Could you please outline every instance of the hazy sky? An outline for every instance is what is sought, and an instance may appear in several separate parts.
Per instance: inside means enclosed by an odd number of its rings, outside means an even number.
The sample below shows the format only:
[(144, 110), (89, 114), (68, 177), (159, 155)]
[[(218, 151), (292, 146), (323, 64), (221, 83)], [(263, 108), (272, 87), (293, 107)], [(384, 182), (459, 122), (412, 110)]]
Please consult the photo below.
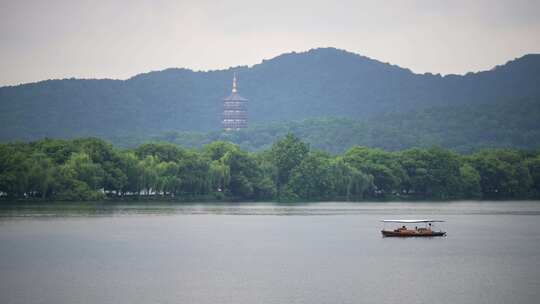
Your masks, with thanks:
[(124, 79), (139, 73), (174, 67), (185, 67), (198, 70), (220, 69), (240, 65), (252, 65), (285, 52), (306, 50), (317, 47), (332, 46), (405, 67), (419, 73), (428, 72), (447, 74), (490, 69), (494, 66), (528, 53), (540, 53), (540, 1), (456, 1), (359, 1), (274, 0), (218, 1), (167, 1), (33, 0), (0, 1), (0, 85), (16, 84), (54, 78), (117, 78)]

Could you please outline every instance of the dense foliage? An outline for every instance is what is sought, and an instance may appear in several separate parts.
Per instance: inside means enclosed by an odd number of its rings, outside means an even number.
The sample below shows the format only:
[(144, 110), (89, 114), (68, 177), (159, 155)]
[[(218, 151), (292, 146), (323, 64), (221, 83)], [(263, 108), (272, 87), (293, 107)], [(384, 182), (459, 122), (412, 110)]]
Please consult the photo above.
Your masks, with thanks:
[(540, 197), (540, 152), (527, 152), (507, 149), (497, 150), (484, 150), (468, 155), (463, 155), (441, 148), (417, 148), (393, 152), (356, 146), (337, 156), (313, 149), (294, 135), (289, 134), (277, 140), (269, 149), (258, 152), (246, 152), (230, 142), (218, 141), (210, 143), (197, 150), (186, 149), (173, 144), (144, 144), (132, 149), (118, 149), (100, 139), (90, 138), (71, 140), (55, 140), (47, 139), (26, 143), (0, 144), (0, 194), (3, 199), (87, 200), (148, 198), (183, 200), (275, 200), (283, 201), (306, 200), (359, 200), (385, 198), (444, 199), (482, 198), (497, 199), (520, 199)]
[[(158, 135), (168, 131), (206, 132), (220, 129), (222, 100), (230, 91), (233, 71), (240, 76), (240, 93), (250, 100), (248, 107), (250, 124), (263, 124), (321, 117), (341, 117), (365, 122), (366, 118), (391, 125), (393, 129), (375, 128), (373, 141), (381, 140), (378, 147), (402, 149), (407, 138), (399, 136), (395, 144), (390, 137), (401, 126), (392, 123), (395, 116), (380, 116), (384, 113), (397, 113), (406, 120), (413, 121), (423, 115), (436, 114), (438, 119), (426, 119), (430, 133), (412, 129), (407, 132), (413, 140), (435, 137), (447, 127), (446, 120), (455, 121), (447, 109), (462, 115), (464, 106), (476, 106), (475, 112), (499, 110), (502, 124), (496, 125), (505, 130), (517, 123), (509, 137), (527, 131), (519, 123), (519, 118), (504, 116), (504, 108), (491, 108), (498, 102), (503, 102), (510, 108), (516, 100), (527, 99), (538, 101), (540, 97), (540, 55), (527, 55), (488, 71), (463, 75), (449, 75), (417, 74), (402, 68), (337, 49), (326, 48), (300, 53), (285, 54), (250, 67), (239, 67), (226, 70), (199, 72), (183, 69), (171, 69), (139, 75), (124, 81), (116, 80), (85, 80), (75, 79), (51, 80), (17, 86), (0, 88), (0, 140), (34, 140), (46, 137), (54, 138), (140, 136)], [(490, 121), (478, 120), (479, 127), (484, 129), (491, 126)], [(464, 138), (461, 130), (456, 135), (458, 139)], [(383, 132), (382, 140), (377, 138), (377, 132)], [(365, 144), (362, 140), (352, 144)], [(435, 109), (426, 113), (425, 109)], [(264, 141), (269, 145), (273, 141)]]
[(465, 153), (487, 148), (505, 148), (536, 149), (540, 147), (540, 102), (533, 100), (518, 100), (510, 104), (501, 102), (490, 105), (473, 105), (458, 107), (439, 107), (404, 113), (389, 113), (360, 121), (349, 119), (325, 118), (307, 120), (295, 122), (277, 123), (255, 126), (234, 133), (212, 132), (205, 133), (185, 132), (168, 132), (159, 136), (147, 137), (121, 137), (112, 139), (114, 144), (123, 147), (132, 147), (145, 142), (168, 142), (191, 148), (199, 148), (208, 143), (219, 140), (230, 141), (240, 146), (243, 150), (254, 151), (268, 149), (275, 141), (289, 133), (294, 134), (314, 148), (332, 153), (342, 153), (354, 146), (366, 146), (396, 151), (414, 147), (425, 147), (437, 146)]

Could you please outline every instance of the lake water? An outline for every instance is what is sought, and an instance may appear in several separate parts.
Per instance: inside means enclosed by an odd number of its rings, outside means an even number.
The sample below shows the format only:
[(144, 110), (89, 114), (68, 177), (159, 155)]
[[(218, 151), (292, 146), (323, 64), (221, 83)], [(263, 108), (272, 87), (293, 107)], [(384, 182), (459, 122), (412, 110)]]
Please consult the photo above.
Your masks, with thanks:
[[(231, 205), (221, 204), (104, 204), (0, 205), (0, 303), (339, 303), (540, 303), (540, 202), (469, 202), (423, 203), (326, 203), (286, 205), (260, 203)], [(407, 239), (381, 238), (382, 218), (434, 218), (446, 220), (441, 227), (448, 232), (448, 237)]]

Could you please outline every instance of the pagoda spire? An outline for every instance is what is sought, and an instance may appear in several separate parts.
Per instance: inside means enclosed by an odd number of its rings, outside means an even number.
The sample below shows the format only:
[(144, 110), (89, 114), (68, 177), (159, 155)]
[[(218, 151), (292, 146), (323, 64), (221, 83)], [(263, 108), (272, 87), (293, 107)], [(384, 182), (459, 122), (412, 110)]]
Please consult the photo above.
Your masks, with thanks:
[(233, 80), (233, 82), (232, 93), (236, 93), (237, 91), (237, 82), (236, 73), (234, 73)]

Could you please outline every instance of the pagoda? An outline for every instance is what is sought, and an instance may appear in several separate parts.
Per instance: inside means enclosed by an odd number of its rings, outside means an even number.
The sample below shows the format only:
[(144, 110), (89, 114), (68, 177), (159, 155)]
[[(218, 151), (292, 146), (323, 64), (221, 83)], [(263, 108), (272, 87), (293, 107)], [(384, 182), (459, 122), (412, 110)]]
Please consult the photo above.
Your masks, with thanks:
[(236, 74), (234, 74), (233, 79), (232, 91), (230, 95), (223, 100), (223, 110), (222, 125), (224, 130), (227, 131), (239, 130), (247, 127), (247, 104), (248, 100), (239, 95), (237, 91), (237, 81)]

